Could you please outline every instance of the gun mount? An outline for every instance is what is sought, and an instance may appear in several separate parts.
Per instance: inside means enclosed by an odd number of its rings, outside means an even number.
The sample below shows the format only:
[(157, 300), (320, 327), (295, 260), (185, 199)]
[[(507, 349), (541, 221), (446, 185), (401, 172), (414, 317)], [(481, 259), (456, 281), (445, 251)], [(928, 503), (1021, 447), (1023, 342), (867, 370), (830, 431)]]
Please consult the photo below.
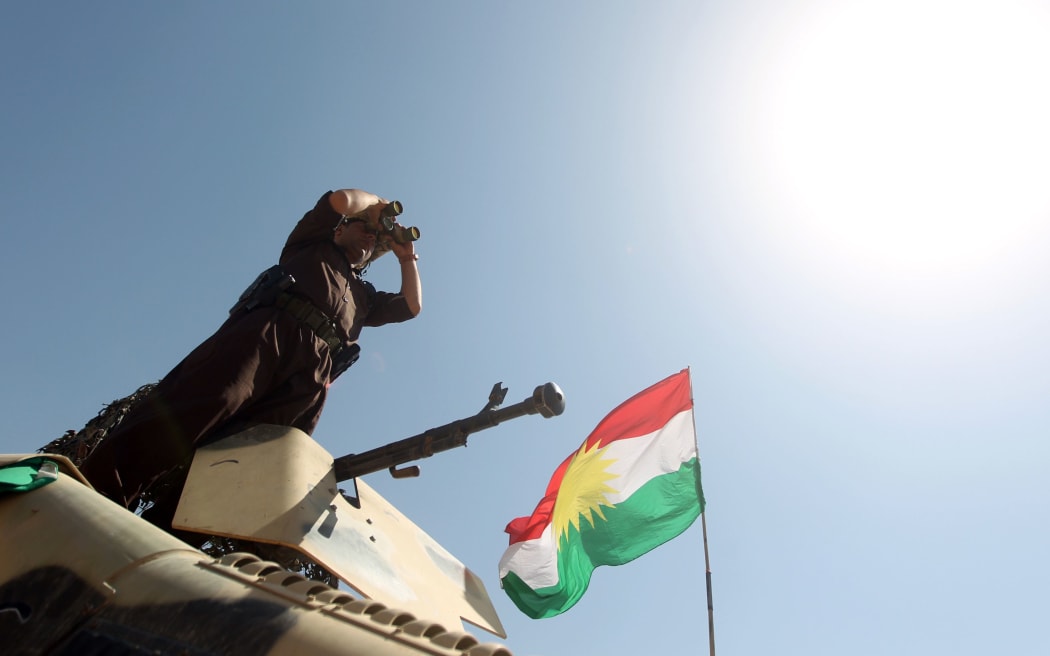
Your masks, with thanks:
[(406, 438), (360, 454), (351, 454), (336, 458), (333, 465), (336, 481), (341, 482), (386, 469), (396, 478), (419, 476), (419, 466), (411, 466), (398, 469), (399, 465), (431, 456), (435, 453), (466, 445), (468, 435), (496, 426), (505, 421), (527, 415), (538, 414), (547, 419), (561, 414), (565, 406), (564, 394), (556, 384), (549, 382), (537, 387), (529, 398), (504, 408), (498, 408), (507, 392), (500, 382), (494, 385), (487, 404), (479, 413), (426, 431), (413, 437)]

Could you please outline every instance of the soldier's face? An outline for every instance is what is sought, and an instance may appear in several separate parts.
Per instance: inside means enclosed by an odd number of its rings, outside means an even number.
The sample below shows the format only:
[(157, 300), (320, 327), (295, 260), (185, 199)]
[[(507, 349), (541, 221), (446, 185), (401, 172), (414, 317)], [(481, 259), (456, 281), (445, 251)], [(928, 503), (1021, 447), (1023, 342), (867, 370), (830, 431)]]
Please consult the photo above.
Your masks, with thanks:
[(373, 254), (377, 240), (377, 234), (362, 220), (352, 220), (337, 227), (333, 236), (333, 240), (346, 254), (352, 266), (360, 266), (366, 263)]

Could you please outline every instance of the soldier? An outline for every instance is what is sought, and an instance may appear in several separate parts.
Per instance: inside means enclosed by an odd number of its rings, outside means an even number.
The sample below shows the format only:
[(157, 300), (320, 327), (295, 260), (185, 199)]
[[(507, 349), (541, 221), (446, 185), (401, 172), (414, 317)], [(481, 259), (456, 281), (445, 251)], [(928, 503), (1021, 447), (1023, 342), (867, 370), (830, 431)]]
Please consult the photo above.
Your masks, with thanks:
[[(363, 190), (347, 189), (325, 193), (291, 231), (277, 265), (263, 274), (245, 293), (221, 327), (180, 362), (83, 462), (82, 472), (100, 493), (134, 511), (142, 492), (162, 476), (188, 463), (196, 446), (261, 423), (292, 426), (310, 434), (318, 422), (330, 382), (355, 360), (361, 328), (408, 320), (421, 312), (422, 295), (413, 242), (379, 241), (380, 215), (389, 202)], [(380, 292), (360, 277), (363, 270), (388, 248), (397, 258), (402, 273), (399, 293)], [(142, 516), (168, 530), (185, 476), (183, 471), (174, 494), (155, 510)]]

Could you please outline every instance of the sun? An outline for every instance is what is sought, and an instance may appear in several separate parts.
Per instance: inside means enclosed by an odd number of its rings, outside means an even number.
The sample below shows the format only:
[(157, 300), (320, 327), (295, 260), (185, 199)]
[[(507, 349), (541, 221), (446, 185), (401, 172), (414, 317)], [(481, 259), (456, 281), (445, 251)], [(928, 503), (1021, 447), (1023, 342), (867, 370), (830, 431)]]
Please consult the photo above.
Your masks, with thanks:
[(603, 507), (610, 508), (615, 506), (608, 501), (608, 495), (618, 491), (605, 483), (620, 477), (606, 469), (617, 460), (603, 457), (606, 448), (599, 448), (597, 444), (589, 450), (585, 443), (575, 455), (562, 481), (554, 507), (552, 523), (559, 541), (568, 533), (570, 525), (579, 531), (581, 517), (587, 520), (592, 527), (595, 521), (595, 515), (604, 520)]
[(1046, 182), (1050, 177), (1050, 115), (1050, 14), (1036, 3), (1013, 0), (973, 3), (944, 0), (863, 0), (847, 3), (817, 2), (780, 29), (762, 70), (754, 72), (753, 120), (748, 123), (752, 173), (758, 173), (754, 192), (777, 219), (777, 236), (820, 266), (821, 253), (837, 253), (838, 261), (907, 279), (932, 273), (950, 276), (1004, 257), (1047, 223), (1050, 211)]

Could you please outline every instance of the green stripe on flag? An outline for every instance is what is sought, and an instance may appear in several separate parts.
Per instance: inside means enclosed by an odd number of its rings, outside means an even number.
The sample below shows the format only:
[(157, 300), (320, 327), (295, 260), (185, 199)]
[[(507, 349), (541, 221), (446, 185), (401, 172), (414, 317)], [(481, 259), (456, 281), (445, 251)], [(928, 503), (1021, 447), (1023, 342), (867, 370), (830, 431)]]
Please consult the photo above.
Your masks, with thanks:
[(571, 526), (559, 542), (558, 561), (559, 584), (554, 586), (533, 590), (511, 570), (502, 580), (504, 589), (521, 611), (535, 619), (555, 616), (572, 607), (586, 591), (594, 568), (604, 565), (621, 565), (637, 558), (684, 532), (703, 511), (704, 503), (700, 480), (700, 464), (695, 458), (682, 464), (680, 471), (653, 478), (627, 499), (614, 507), (603, 507), (604, 521), (596, 515), (594, 527), (584, 518), (580, 518), (580, 530)]

